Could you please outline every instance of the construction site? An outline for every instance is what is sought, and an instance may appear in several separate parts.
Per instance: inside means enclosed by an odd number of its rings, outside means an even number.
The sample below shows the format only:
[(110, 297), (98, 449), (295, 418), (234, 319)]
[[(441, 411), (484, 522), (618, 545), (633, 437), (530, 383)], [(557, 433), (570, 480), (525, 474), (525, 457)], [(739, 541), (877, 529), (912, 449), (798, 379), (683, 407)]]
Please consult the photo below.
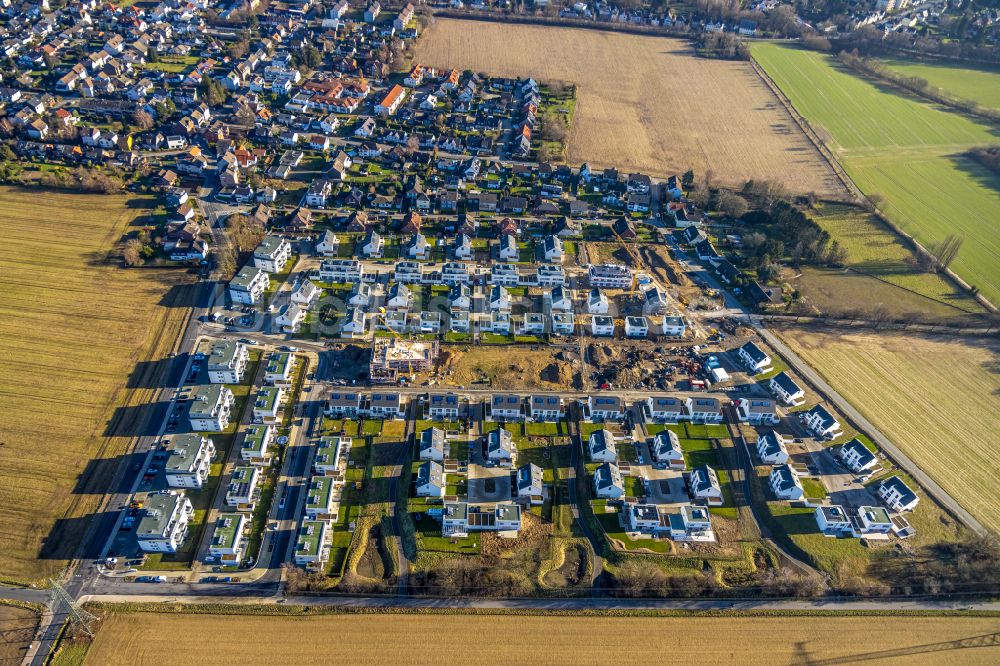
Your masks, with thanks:
[(439, 354), (439, 344), (436, 340), (422, 341), (406, 340), (394, 337), (390, 338), (374, 337), (369, 373), (370, 382), (375, 383), (398, 383), (401, 374), (408, 376), (432, 370), (437, 362)]

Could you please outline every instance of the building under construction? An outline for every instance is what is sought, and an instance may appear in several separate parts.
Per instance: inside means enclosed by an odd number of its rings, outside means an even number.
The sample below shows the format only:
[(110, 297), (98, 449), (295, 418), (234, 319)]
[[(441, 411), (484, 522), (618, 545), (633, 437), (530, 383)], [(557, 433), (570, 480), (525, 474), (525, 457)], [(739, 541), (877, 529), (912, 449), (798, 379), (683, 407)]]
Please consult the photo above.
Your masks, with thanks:
[(439, 345), (437, 341), (413, 341), (396, 338), (382, 338), (376, 337), (373, 344), (369, 375), (371, 383), (397, 383), (401, 372), (405, 375), (432, 370), (439, 354)]

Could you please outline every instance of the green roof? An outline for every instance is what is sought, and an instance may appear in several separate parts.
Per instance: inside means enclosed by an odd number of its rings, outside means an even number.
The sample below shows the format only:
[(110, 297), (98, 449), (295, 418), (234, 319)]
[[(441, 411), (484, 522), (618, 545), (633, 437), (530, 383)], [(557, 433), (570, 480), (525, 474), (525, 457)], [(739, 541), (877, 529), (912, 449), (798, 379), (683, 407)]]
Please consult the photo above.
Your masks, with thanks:
[(306, 511), (326, 512), (332, 504), (333, 484), (333, 477), (313, 476), (310, 482), (306, 502)]
[(241, 445), (241, 449), (247, 451), (260, 451), (263, 447), (266, 435), (269, 430), (273, 430), (272, 426), (268, 425), (264, 426), (254, 426), (248, 427), (244, 433), (244, 437)]
[(287, 373), (292, 360), (292, 354), (285, 352), (274, 352), (269, 355), (265, 373), (283, 375)]
[(256, 409), (270, 412), (274, 411), (277, 406), (278, 401), (283, 392), (279, 387), (262, 387), (258, 392), (255, 400), (254, 407)]
[(213, 535), (212, 542), (212, 547), (227, 549), (232, 549), (240, 537), (242, 524), (245, 519), (242, 513), (224, 513), (219, 515)]
[(318, 557), (323, 547), (323, 536), (325, 528), (325, 524), (321, 521), (316, 521), (308, 520), (301, 523), (296, 544), (295, 554), (301, 556)]

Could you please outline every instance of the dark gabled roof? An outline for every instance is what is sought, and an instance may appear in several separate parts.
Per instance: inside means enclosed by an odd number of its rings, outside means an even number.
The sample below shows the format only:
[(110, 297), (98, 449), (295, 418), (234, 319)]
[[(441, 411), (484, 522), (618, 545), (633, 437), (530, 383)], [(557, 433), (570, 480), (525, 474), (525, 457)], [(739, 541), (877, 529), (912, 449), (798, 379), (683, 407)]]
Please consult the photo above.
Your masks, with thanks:
[(765, 361), (770, 357), (752, 341), (748, 341), (739, 349), (755, 363), (760, 363)]
[(794, 394), (802, 390), (787, 372), (783, 371), (772, 377), (771, 381), (775, 383), (784, 391), (790, 394)]

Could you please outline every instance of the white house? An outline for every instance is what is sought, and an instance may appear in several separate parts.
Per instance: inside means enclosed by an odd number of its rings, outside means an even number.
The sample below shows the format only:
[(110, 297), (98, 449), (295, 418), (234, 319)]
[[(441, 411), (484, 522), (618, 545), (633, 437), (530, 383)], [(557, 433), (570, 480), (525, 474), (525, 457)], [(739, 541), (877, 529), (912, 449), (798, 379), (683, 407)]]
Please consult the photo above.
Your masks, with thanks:
[(174, 553), (181, 547), (188, 534), (188, 526), (194, 514), (194, 509), (189, 499), (181, 492), (154, 493), (146, 498), (143, 507), (143, 516), (140, 520), (136, 529), (136, 537), (139, 548), (145, 552), (161, 552)]
[(785, 441), (781, 434), (771, 430), (760, 433), (757, 439), (757, 453), (763, 463), (774, 465), (783, 464), (787, 462), (789, 457)]
[(331, 230), (326, 230), (323, 234), (320, 240), (315, 247), (316, 253), (322, 256), (329, 257), (338, 256), (340, 242), (338, 237)]
[(445, 459), (446, 439), (444, 430), (432, 427), (424, 430), (420, 433), (418, 444), (418, 456), (420, 460), (425, 460), (441, 462)]
[(547, 292), (547, 299), (552, 310), (571, 312), (573, 308), (572, 296), (569, 290), (560, 285), (554, 287)]
[(769, 383), (769, 389), (783, 402), (788, 405), (796, 406), (802, 404), (802, 400), (805, 394), (805, 392), (791, 377), (787, 372), (783, 371), (772, 377)]
[(663, 335), (671, 337), (683, 337), (686, 331), (686, 324), (683, 318), (679, 316), (664, 316), (661, 325), (661, 330)]
[(384, 251), (384, 239), (381, 235), (374, 231), (369, 231), (364, 238), (361, 245), (361, 251), (366, 257), (373, 258), (377, 258), (382, 256)]
[(354, 391), (333, 391), (329, 396), (324, 407), (324, 413), (327, 417), (336, 418), (345, 418), (352, 419), (357, 418), (361, 410), (362, 397), (361, 394)]
[(861, 473), (866, 472), (876, 467), (878, 461), (876, 455), (869, 450), (859, 439), (855, 438), (842, 446), (838, 452), (838, 456), (846, 466), (856, 473)]
[(458, 395), (450, 394), (436, 394), (429, 396), (427, 411), (431, 419), (457, 419), (460, 411), (460, 401)]
[(348, 298), (348, 304), (355, 307), (365, 308), (371, 303), (371, 287), (368, 283), (360, 282), (355, 284)]
[(506, 288), (500, 285), (495, 285), (490, 289), (489, 304), (490, 310), (494, 311), (509, 312), (511, 308), (511, 301), (509, 293)]
[(605, 429), (593, 431), (588, 440), (588, 451), (591, 461), (596, 462), (616, 462), (618, 458), (618, 454), (614, 435), (609, 431)]
[(282, 271), (291, 255), (291, 245), (287, 239), (276, 235), (266, 235), (254, 251), (253, 258), (254, 265), (269, 273), (278, 273)]
[(249, 426), (242, 434), (240, 449), (241, 460), (256, 465), (268, 464), (270, 460), (268, 453), (269, 449), (274, 442), (275, 434), (274, 426), (269, 425)]
[(246, 507), (246, 510), (251, 510), (254, 503), (254, 494), (260, 479), (260, 467), (246, 465), (236, 467), (233, 471), (227, 489), (225, 499), (227, 505), (231, 507)]
[(164, 467), (167, 485), (173, 488), (202, 488), (209, 476), (212, 459), (216, 451), (213, 440), (195, 433), (179, 434), (171, 438), (167, 449), (168, 455)]
[(561, 398), (557, 396), (539, 395), (534, 395), (529, 398), (529, 406), (531, 418), (537, 421), (558, 421), (561, 417), (563, 413), (563, 402)]
[(817, 404), (802, 416), (804, 424), (819, 438), (833, 439), (840, 433), (841, 425), (833, 415), (821, 405)]
[(747, 367), (751, 374), (763, 372), (770, 368), (771, 364), (771, 357), (752, 341), (748, 341), (737, 350), (737, 354), (743, 364)]
[(392, 419), (404, 418), (405, 414), (405, 406), (400, 393), (388, 393), (376, 392), (371, 395), (368, 401), (367, 408), (367, 415), (375, 418)]
[(307, 314), (304, 309), (294, 302), (291, 302), (284, 305), (274, 319), (274, 325), (285, 332), (294, 333), (298, 331)]
[(605, 294), (598, 288), (594, 287), (589, 292), (587, 304), (589, 314), (607, 314), (609, 310), (609, 302)]
[(562, 261), (564, 254), (564, 247), (562, 239), (554, 235), (547, 235), (543, 241), (542, 248), (543, 256), (546, 261), (555, 262)]
[(295, 364), (295, 359), (294, 355), (288, 352), (272, 352), (268, 357), (265, 369), (265, 383), (273, 385), (287, 385), (290, 381)]
[(674, 396), (662, 395), (657, 396), (653, 395), (646, 399), (647, 410), (652, 420), (656, 422), (665, 423), (675, 423), (687, 417), (687, 409), (685, 400)]
[(308, 309), (321, 293), (321, 289), (308, 279), (304, 279), (291, 293), (290, 300), (295, 304), (304, 309)]
[(685, 469), (685, 461), (679, 438), (675, 432), (668, 430), (663, 430), (655, 435), (650, 445), (651, 454), (654, 462), (659, 466), (664, 466), (674, 469)]
[(234, 398), (232, 391), (226, 386), (219, 384), (212, 384), (197, 387), (193, 393), (188, 412), (191, 429), (197, 432), (217, 432), (225, 430), (229, 424), (230, 414)]
[(594, 482), (595, 496), (599, 498), (608, 499), (620, 499), (625, 495), (625, 491), (623, 479), (619, 468), (616, 464), (609, 462), (605, 462), (598, 467), (594, 473)]
[(801, 500), (804, 496), (804, 489), (797, 473), (794, 468), (787, 464), (780, 464), (772, 467), (769, 477), (769, 486), (772, 492), (778, 499), (787, 500)]
[(500, 236), (498, 250), (498, 259), (501, 261), (516, 261), (519, 257), (520, 252), (516, 238), (513, 234), (504, 234)]
[(271, 387), (261, 387), (258, 391), (253, 406), (252, 412), (254, 420), (259, 423), (276, 424), (280, 419), (281, 411), (285, 395), (285, 389), (281, 386), (273, 386)]
[(917, 505), (919, 501), (919, 497), (907, 486), (899, 476), (893, 476), (880, 482), (876, 489), (877, 495), (889, 509), (899, 512), (906, 511), (912, 511)]
[(853, 532), (852, 522), (849, 515), (843, 506), (837, 505), (824, 505), (816, 508), (815, 515), (819, 530), (825, 534), (836, 536), (852, 534)]
[(591, 315), (591, 334), (596, 337), (613, 337), (615, 332), (615, 325), (612, 317), (603, 315)]
[(723, 496), (721, 487), (715, 470), (707, 465), (701, 465), (693, 469), (688, 476), (688, 485), (689, 491), (693, 499), (706, 501), (709, 505), (721, 505), (723, 502)]
[(687, 416), (692, 422), (699, 423), (718, 423), (722, 421), (722, 406), (719, 399), (711, 397), (702, 396), (695, 398), (688, 398), (686, 402)]
[(243, 379), (248, 361), (249, 353), (245, 344), (230, 340), (220, 340), (213, 343), (207, 362), (208, 377), (211, 383), (222, 384), (237, 384)]
[(625, 404), (622, 398), (617, 396), (603, 395), (598, 396), (588, 396), (588, 404), (591, 421), (601, 421), (618, 420), (624, 417), (625, 411)]
[(440, 463), (432, 460), (427, 460), (419, 466), (417, 475), (415, 481), (415, 487), (417, 496), (422, 497), (430, 497), (441, 498), (444, 496), (446, 487), (444, 469)]
[(538, 466), (533, 463), (527, 463), (518, 468), (516, 475), (516, 490), (518, 498), (523, 500), (527, 500), (534, 505), (539, 505), (543, 503), (543, 470)]
[(512, 433), (504, 428), (498, 427), (488, 433), (486, 440), (486, 459), (502, 466), (511, 466), (514, 464), (516, 455), (516, 447), (514, 443)]
[(556, 312), (551, 314), (551, 333), (554, 335), (568, 336), (573, 334), (575, 330), (575, 322), (572, 314), (564, 312)]
[(520, 395), (514, 394), (495, 394), (491, 397), (490, 410), (490, 418), (493, 420), (516, 420), (523, 418), (522, 407), (523, 399)]
[(631, 338), (644, 338), (648, 336), (649, 330), (649, 323), (647, 318), (643, 316), (629, 316), (625, 318), (625, 336)]
[(295, 545), (294, 562), (301, 566), (315, 566), (323, 563), (328, 559), (329, 549), (327, 545), (329, 529), (326, 522), (321, 520), (303, 520), (299, 528)]
[(209, 555), (215, 558), (219, 563), (233, 565), (238, 564), (242, 557), (246, 542), (244, 534), (247, 524), (247, 516), (242, 513), (221, 513), (216, 522), (209, 548)]
[(769, 398), (741, 398), (736, 401), (737, 416), (741, 422), (748, 423), (755, 425), (769, 424), (773, 425), (780, 422), (777, 412), (775, 402)]

